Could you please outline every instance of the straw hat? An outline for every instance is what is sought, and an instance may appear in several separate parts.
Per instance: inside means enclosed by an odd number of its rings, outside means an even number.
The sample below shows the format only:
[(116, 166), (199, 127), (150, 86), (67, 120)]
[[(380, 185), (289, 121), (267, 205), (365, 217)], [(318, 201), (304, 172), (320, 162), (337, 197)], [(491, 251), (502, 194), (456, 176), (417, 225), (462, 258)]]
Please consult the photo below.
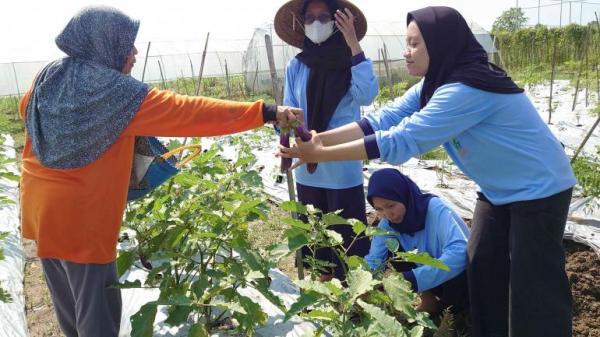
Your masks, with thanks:
[[(305, 36), (304, 31), (304, 17), (301, 12), (305, 0), (290, 0), (281, 7), (277, 12), (274, 21), (275, 30), (277, 34), (282, 40), (291, 45), (302, 49)], [(346, 0), (337, 0), (341, 10), (348, 8), (356, 18), (354, 25), (359, 42), (365, 36), (367, 29), (367, 21), (363, 13), (357, 6)]]

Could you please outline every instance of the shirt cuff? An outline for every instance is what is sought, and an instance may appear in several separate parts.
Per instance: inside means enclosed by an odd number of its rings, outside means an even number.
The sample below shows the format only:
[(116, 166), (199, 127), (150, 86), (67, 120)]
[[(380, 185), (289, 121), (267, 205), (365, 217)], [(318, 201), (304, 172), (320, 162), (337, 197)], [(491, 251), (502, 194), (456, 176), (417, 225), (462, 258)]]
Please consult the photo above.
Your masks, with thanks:
[(372, 159), (376, 159), (380, 158), (380, 153), (377, 142), (376, 135), (372, 134), (365, 137), (364, 138), (364, 145), (367, 153), (367, 157), (370, 161)]
[(367, 118), (362, 118), (362, 119), (357, 122), (357, 123), (363, 132), (364, 136), (368, 136), (374, 134), (375, 132)]
[(263, 111), (262, 109), (263, 119), (264, 123), (271, 122), (273, 122), (277, 120), (277, 105), (273, 104), (263, 104)]
[(351, 57), (352, 66), (355, 66), (361, 63), (366, 60), (366, 58), (364, 52), (362, 52), (360, 53), (355, 55)]
[(412, 290), (415, 292), (419, 291), (418, 290), (418, 287), (416, 278), (413, 271), (411, 269), (410, 271), (406, 271), (402, 273), (404, 278), (411, 283)]

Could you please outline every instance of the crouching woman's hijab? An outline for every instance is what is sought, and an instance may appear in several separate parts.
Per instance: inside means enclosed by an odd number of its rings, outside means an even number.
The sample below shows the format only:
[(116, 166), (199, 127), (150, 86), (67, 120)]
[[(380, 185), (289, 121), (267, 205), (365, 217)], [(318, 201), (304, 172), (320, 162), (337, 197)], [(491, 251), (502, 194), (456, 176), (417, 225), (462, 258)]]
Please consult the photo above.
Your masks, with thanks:
[(148, 86), (141, 82), (121, 72), (133, 47), (140, 23), (133, 20), (118, 10), (107, 7), (87, 7), (73, 17), (56, 39), (56, 45), (69, 56), (48, 64), (35, 79), (27, 109), (26, 121), (27, 133), (32, 145), (32, 149), (37, 158), (44, 166), (57, 169), (66, 169), (82, 167), (96, 160), (116, 141), (135, 115), (148, 92)]
[(411, 235), (425, 228), (425, 225), (429, 202), (436, 195), (423, 193), (420, 189), (412, 180), (395, 169), (382, 169), (374, 172), (369, 180), (367, 199), (369, 203), (373, 206), (373, 198), (377, 197), (402, 203), (406, 207), (406, 212), (402, 223), (395, 223), (389, 222), (391, 227), (398, 232)]

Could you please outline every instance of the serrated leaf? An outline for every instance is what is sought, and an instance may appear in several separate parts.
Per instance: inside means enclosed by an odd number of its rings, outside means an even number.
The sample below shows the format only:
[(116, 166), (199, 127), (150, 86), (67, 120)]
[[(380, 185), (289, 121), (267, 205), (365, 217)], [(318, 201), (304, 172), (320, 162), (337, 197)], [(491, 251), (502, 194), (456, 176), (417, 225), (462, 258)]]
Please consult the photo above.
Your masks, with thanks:
[(318, 302), (321, 296), (317, 293), (312, 291), (303, 291), (297, 301), (291, 305), (289, 309), (285, 313), (285, 321), (289, 320), (292, 317), (302, 311), (306, 308)]
[(430, 266), (447, 271), (450, 271), (450, 268), (441, 261), (432, 257), (426, 252), (417, 252), (417, 249), (412, 251), (404, 252), (397, 252), (396, 256), (401, 258), (402, 261), (415, 263), (418, 264)]
[(395, 235), (395, 233), (393, 232), (384, 230), (377, 227), (369, 226), (371, 227), (367, 227), (365, 231), (365, 235), (370, 236), (380, 236)]
[(347, 219), (344, 218), (337, 214), (333, 213), (326, 213), (322, 218), (323, 223), (327, 226), (338, 225), (344, 224), (347, 225), (349, 224)]
[(195, 323), (197, 324), (192, 325), (188, 333), (188, 337), (209, 337), (209, 334), (204, 325), (200, 323)]
[(368, 332), (372, 333), (376, 333), (382, 336), (399, 337), (407, 337), (404, 327), (394, 317), (390, 316), (381, 309), (375, 306), (358, 299), (357, 302), (360, 307), (374, 320), (373, 324), (370, 326)]
[(396, 310), (406, 314), (409, 316), (414, 316), (415, 311), (413, 307), (413, 303), (415, 299), (415, 295), (411, 288), (411, 284), (399, 274), (394, 274), (384, 278), (382, 282), (386, 293), (392, 301), (393, 306)]
[(347, 257), (347, 264), (350, 269), (359, 269), (361, 268), (368, 269), (369, 267), (365, 260), (359, 256), (351, 256)]
[(307, 208), (306, 206), (294, 201), (287, 201), (282, 203), (280, 207), (284, 210), (286, 211), (304, 215), (307, 215)]
[(409, 335), (411, 337), (422, 337), (424, 332), (424, 327), (419, 325), (418, 325), (416, 326), (415, 326), (410, 330)]
[(389, 251), (393, 252), (393, 253), (397, 252), (400, 248), (400, 244), (398, 240), (395, 238), (386, 238), (385, 240), (385, 244)]
[(380, 282), (373, 279), (371, 272), (366, 271), (362, 269), (354, 269), (348, 272), (347, 279), (348, 287), (347, 291), (349, 295), (349, 302), (352, 303), (360, 296), (372, 290)]
[(234, 302), (226, 302), (221, 300), (213, 299), (210, 303), (210, 305), (217, 307), (224, 308), (222, 309), (227, 309), (233, 312), (237, 312), (243, 314), (247, 314), (246, 310), (244, 309), (240, 303)]
[(132, 326), (131, 337), (153, 337), (153, 326), (157, 311), (157, 307), (154, 303), (150, 302), (142, 306), (138, 312), (133, 315), (130, 319)]
[(316, 309), (311, 311), (305, 315), (302, 316), (305, 317), (311, 317), (309, 318), (325, 321), (333, 321), (337, 319), (340, 315), (338, 312), (332, 311), (320, 310)]
[(127, 270), (129, 270), (133, 264), (136, 256), (133, 251), (120, 251), (116, 262), (117, 272), (119, 278), (123, 276)]
[(341, 234), (333, 230), (330, 230), (328, 229), (324, 231), (325, 235), (331, 239), (333, 244), (335, 245), (339, 245), (343, 243), (343, 238)]
[(112, 285), (111, 288), (124, 289), (131, 289), (142, 288), (142, 285), (139, 279), (134, 281), (125, 281), (125, 282)]
[(176, 305), (178, 306), (173, 306), (169, 307), (168, 312), (169, 313), (165, 323), (171, 326), (178, 326), (186, 322), (189, 316), (193, 309), (191, 306), (180, 306)]
[(357, 235), (361, 234), (362, 233), (366, 230), (367, 226), (359, 220), (355, 219), (349, 219), (348, 221), (352, 226), (353, 232)]
[(293, 227), (295, 227), (306, 231), (310, 230), (312, 226), (298, 219), (288, 218), (284, 218), (282, 221), (283, 223), (291, 225)]

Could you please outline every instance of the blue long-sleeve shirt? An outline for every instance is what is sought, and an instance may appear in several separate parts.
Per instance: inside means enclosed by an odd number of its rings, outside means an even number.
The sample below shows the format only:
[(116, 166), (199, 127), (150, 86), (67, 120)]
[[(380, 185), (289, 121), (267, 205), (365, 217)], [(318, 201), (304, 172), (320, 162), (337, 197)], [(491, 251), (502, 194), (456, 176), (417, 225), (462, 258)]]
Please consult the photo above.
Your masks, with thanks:
[(436, 197), (430, 200), (426, 217), (425, 228), (411, 235), (395, 232), (387, 219), (382, 219), (377, 227), (384, 230), (397, 233), (393, 235), (375, 236), (372, 240), (369, 253), (365, 258), (370, 267), (375, 270), (381, 267), (388, 255), (388, 249), (384, 241), (389, 238), (397, 238), (404, 250), (408, 251), (416, 249), (420, 252), (426, 252), (445, 263), (451, 270), (447, 271), (435, 267), (420, 265), (410, 271), (404, 273), (405, 277), (410, 281), (415, 291), (423, 292), (433, 288), (457, 276), (465, 270), (467, 262), (467, 243), (469, 231), (466, 225), (460, 217), (440, 199)]
[(364, 137), (368, 153), (378, 152), (382, 160), (394, 164), (400, 164), (415, 156), (422, 154), (442, 144), (456, 165), (470, 178), (478, 184), (483, 194), (494, 204), (500, 205), (518, 201), (534, 200), (550, 196), (574, 186), (576, 181), (567, 156), (561, 145), (541, 118), (532, 103), (524, 93), (514, 94), (503, 94), (487, 92), (459, 83), (446, 84), (438, 88), (426, 106), (419, 111), (419, 100), (422, 86), (422, 82), (410, 89), (399, 99), (376, 115), (370, 115), (359, 123), (365, 131), (364, 123), (368, 124), (374, 134)]
[[(351, 71), (351, 82), (349, 90), (339, 103), (329, 123), (328, 129), (332, 129), (360, 120), (360, 106), (370, 105), (378, 94), (378, 81), (373, 71), (372, 62), (363, 56), (361, 62), (352, 66)], [(312, 174), (308, 173), (306, 166), (294, 170), (296, 181), (303, 185), (322, 188), (335, 189), (342, 189), (363, 185), (362, 165), (361, 161), (340, 161), (334, 162), (319, 163), (316, 171)], [(307, 110), (307, 85), (310, 69), (294, 57), (288, 64), (286, 70), (284, 96), (284, 105), (302, 108), (305, 112), (305, 125), (312, 111)]]

